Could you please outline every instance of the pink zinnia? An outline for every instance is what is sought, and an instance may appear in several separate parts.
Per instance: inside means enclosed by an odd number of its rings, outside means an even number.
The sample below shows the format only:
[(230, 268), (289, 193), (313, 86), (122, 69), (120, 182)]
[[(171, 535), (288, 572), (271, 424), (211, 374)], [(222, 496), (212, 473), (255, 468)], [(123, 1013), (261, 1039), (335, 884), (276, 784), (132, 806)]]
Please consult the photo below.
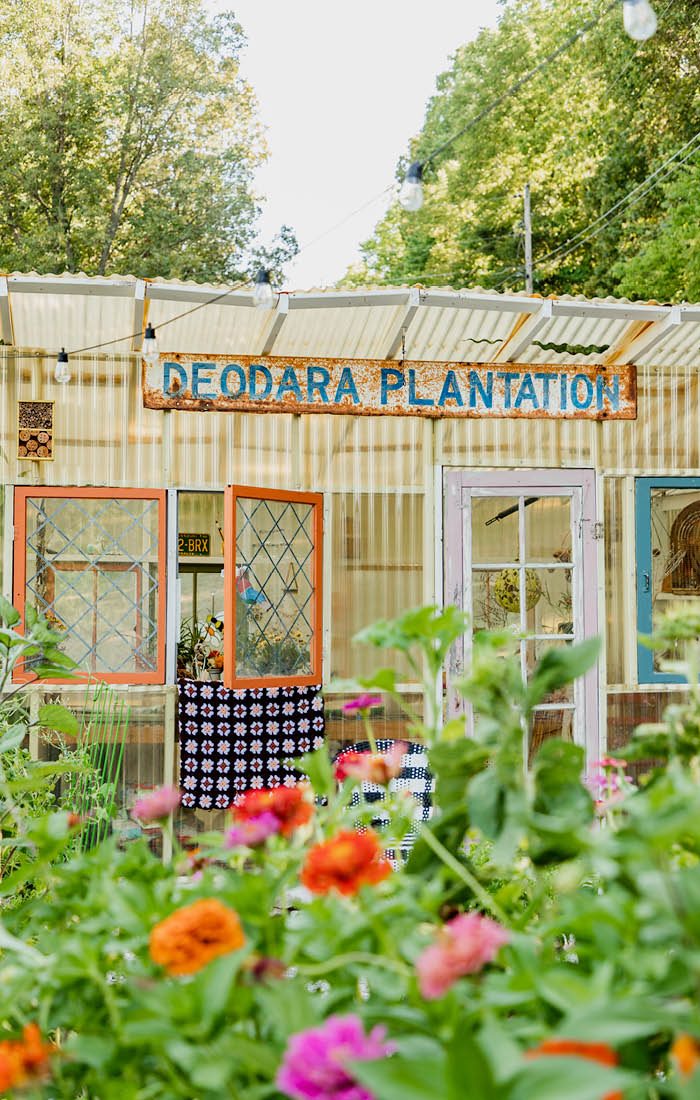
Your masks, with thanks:
[(379, 1025), (366, 1034), (361, 1020), (355, 1014), (342, 1017), (332, 1016), (320, 1026), (294, 1035), (290, 1039), (276, 1081), (278, 1089), (295, 1100), (375, 1100), (374, 1095), (356, 1081), (346, 1067), (349, 1062), (374, 1060), (388, 1056), (396, 1049), (394, 1044), (384, 1042), (386, 1029)]
[(383, 701), (382, 697), (365, 693), (344, 703), (341, 709), (347, 713), (351, 713), (368, 710), (382, 705)]
[(467, 913), (453, 918), (440, 930), (437, 942), (426, 948), (417, 960), (416, 966), (421, 994), (426, 999), (437, 999), (443, 996), (459, 977), (477, 972), (494, 959), (500, 948), (509, 938), (508, 932), (498, 923), (477, 913)]
[(627, 762), (623, 759), (617, 758), (610, 756), (604, 756), (599, 760), (594, 762), (592, 766), (604, 769), (609, 768), (625, 768)]
[(225, 834), (225, 847), (230, 848), (241, 846), (254, 847), (263, 844), (268, 837), (280, 831), (281, 822), (273, 812), (264, 811), (258, 815), (231, 827)]
[(144, 822), (160, 821), (166, 818), (180, 805), (181, 795), (179, 789), (173, 786), (164, 786), (155, 790), (150, 794), (136, 800), (133, 805), (132, 816)]
[(349, 751), (341, 754), (338, 758), (335, 765), (335, 779), (340, 782), (349, 777), (362, 781), (383, 785), (400, 774), (402, 767), (403, 756), (407, 748), (406, 742), (397, 742), (385, 753), (361, 752)]

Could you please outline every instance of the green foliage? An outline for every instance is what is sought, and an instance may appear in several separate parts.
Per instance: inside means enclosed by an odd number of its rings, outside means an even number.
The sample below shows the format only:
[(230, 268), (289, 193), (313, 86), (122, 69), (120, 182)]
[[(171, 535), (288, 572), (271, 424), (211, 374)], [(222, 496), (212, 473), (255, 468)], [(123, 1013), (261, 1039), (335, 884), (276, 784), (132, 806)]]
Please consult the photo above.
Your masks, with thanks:
[[(66, 822), (53, 813), (32, 820), (21, 832), (34, 847), (34, 894), (6, 908), (0, 932), (0, 973), (5, 994), (0, 1022), (8, 1035), (30, 1020), (61, 1042), (61, 1055), (52, 1059), (51, 1080), (35, 1083), (36, 1100), (178, 1100), (264, 1100), (282, 1096), (274, 1082), (291, 1036), (323, 1024), (331, 1015), (359, 1015), (367, 1029), (381, 1023), (396, 1049), (392, 1056), (343, 1064), (379, 1100), (596, 1100), (619, 1091), (630, 1100), (691, 1100), (699, 1077), (681, 1072), (669, 1053), (680, 1033), (700, 1039), (700, 689), (694, 682), (684, 706), (675, 705), (665, 720), (667, 754), (639, 787), (611, 781), (623, 765), (603, 761), (607, 779), (596, 809), (582, 777), (582, 748), (561, 739), (546, 740), (528, 768), (526, 747), (535, 708), (547, 694), (589, 669), (599, 650), (591, 642), (546, 653), (525, 685), (509, 634), (477, 634), (472, 664), (460, 688), (474, 710), (473, 734), (467, 738), (462, 718), (442, 723), (437, 668), (466, 624), (458, 612), (426, 607), (363, 631), (363, 641), (407, 655), (434, 695), (421, 726), (435, 777), (434, 815), (421, 832), (407, 866), (351, 895), (305, 891), (298, 882), (311, 845), (373, 818), (377, 804), (351, 805), (353, 780), (336, 785), (325, 747), (299, 761), (316, 794), (313, 820), (286, 837), (273, 835), (262, 848), (231, 848), (219, 832), (201, 836), (195, 875), (177, 850), (172, 867), (161, 864), (141, 840), (121, 850), (112, 838), (57, 865), (55, 854), (67, 841)], [(154, 925), (198, 899), (216, 899), (238, 913), (247, 942), (184, 977), (170, 976), (152, 960), (148, 945)], [(507, 929), (508, 940), (492, 961), (454, 970), (441, 996), (424, 997), (417, 965), (449, 935), (445, 922), (467, 909), (487, 913)], [(690, 618), (662, 628), (665, 640), (676, 643), (690, 668), (696, 667), (699, 646)], [(391, 823), (380, 831), (392, 847), (413, 824), (399, 790), (384, 799)], [(382, 668), (371, 685), (400, 700), (394, 675)], [(5, 898), (23, 881), (11, 876), (1, 884)], [(566, 1046), (530, 1057), (544, 1040)], [(601, 1044), (609, 1064), (594, 1058), (587, 1044)]]
[(251, 272), (258, 262), (275, 270), (297, 250), (294, 236), (285, 226), (267, 254), (254, 246), (254, 229), (259, 210), (252, 189), (253, 172), (265, 154), (252, 88), (240, 77), (239, 60), (245, 39), (232, 12), (211, 16), (202, 0), (93, 0), (79, 4), (62, 0), (0, 0), (0, 53), (6, 94), (0, 107), (0, 125), (4, 136), (0, 153), (0, 188), (7, 199), (0, 213), (0, 264), (5, 270), (78, 271), (101, 275), (114, 270), (148, 276), (201, 280), (233, 280)]
[[(619, 7), (605, 14), (597, 26), (445, 151), (425, 172), (425, 207), (411, 214), (394, 204), (363, 247), (364, 262), (345, 276), (347, 286), (372, 282), (516, 288), (523, 287), (522, 193), (525, 182), (531, 185), (535, 289), (542, 293), (624, 294), (634, 297), (695, 301), (700, 293), (697, 229), (700, 206), (697, 148), (684, 165), (676, 162), (630, 205), (623, 204), (596, 226), (592, 225), (698, 133), (700, 73), (697, 5), (691, 0), (658, 5), (658, 34), (642, 45), (625, 36)], [(440, 75), (421, 130), (410, 151), (410, 160), (425, 158), (581, 27), (584, 21), (609, 6), (602, 0), (506, 0), (498, 25), (457, 50), (449, 70)], [(591, 225), (595, 233), (567, 254), (544, 259)]]

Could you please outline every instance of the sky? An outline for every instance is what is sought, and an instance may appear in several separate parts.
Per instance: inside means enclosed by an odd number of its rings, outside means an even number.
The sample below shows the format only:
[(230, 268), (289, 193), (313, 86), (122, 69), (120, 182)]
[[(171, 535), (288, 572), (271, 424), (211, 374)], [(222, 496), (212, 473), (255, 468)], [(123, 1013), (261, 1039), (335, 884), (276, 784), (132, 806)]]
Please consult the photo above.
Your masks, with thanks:
[[(385, 211), (391, 196), (383, 193), (394, 184), (396, 165), (421, 127), (437, 76), (449, 67), (450, 56), (484, 26), (495, 26), (500, 8), (497, 0), (356, 0), (351, 3), (320, 0), (214, 0), (217, 8), (233, 9), (249, 40), (242, 57), (241, 73), (252, 85), (258, 98), (260, 118), (266, 129), (270, 159), (256, 174), (255, 189), (266, 198), (260, 224), (261, 243), (268, 244), (283, 222), (293, 227), (303, 252), (286, 268), (285, 290), (330, 286), (360, 257), (359, 249)], [(327, 232), (365, 204), (369, 204), (331, 232)]]

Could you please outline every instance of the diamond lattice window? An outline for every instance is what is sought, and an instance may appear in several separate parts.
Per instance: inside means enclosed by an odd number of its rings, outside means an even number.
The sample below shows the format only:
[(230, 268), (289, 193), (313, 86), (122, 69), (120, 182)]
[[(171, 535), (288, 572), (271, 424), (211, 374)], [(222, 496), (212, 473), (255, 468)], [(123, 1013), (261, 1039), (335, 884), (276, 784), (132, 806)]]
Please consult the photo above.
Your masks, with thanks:
[(225, 633), (230, 672), (227, 678), (234, 686), (247, 683), (298, 684), (321, 682), (321, 572), (322, 497), (318, 494), (273, 493), (263, 490), (233, 490), (229, 505), (230, 527), (233, 533), (227, 563), (229, 602), (235, 627), (232, 642)]
[(15, 564), (16, 602), (21, 612), (27, 604), (46, 617), (63, 635), (62, 650), (76, 662), (78, 672), (114, 682), (155, 683), (164, 681), (164, 606), (165, 596), (164, 493), (157, 491), (146, 492), (117, 490), (46, 489), (16, 490), (16, 526), (24, 537), (16, 540), (17, 556)]

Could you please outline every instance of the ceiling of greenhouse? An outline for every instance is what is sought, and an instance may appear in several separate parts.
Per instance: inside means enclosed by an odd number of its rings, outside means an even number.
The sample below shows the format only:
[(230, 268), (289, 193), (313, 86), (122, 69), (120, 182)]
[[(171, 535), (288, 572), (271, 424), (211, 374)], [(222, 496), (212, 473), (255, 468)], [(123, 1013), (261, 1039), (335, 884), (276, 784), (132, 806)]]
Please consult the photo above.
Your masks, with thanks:
[(138, 351), (146, 320), (156, 328), (161, 352), (380, 359), (399, 358), (428, 361), (484, 362), (625, 364), (700, 367), (700, 305), (674, 305), (566, 296), (547, 298), (520, 293), (500, 294), (488, 290), (410, 287), (280, 292), (273, 310), (255, 309), (251, 291), (166, 280), (142, 280), (131, 276), (102, 278), (73, 275), (12, 274), (0, 277), (0, 334), (5, 345), (47, 351), (123, 353)]

